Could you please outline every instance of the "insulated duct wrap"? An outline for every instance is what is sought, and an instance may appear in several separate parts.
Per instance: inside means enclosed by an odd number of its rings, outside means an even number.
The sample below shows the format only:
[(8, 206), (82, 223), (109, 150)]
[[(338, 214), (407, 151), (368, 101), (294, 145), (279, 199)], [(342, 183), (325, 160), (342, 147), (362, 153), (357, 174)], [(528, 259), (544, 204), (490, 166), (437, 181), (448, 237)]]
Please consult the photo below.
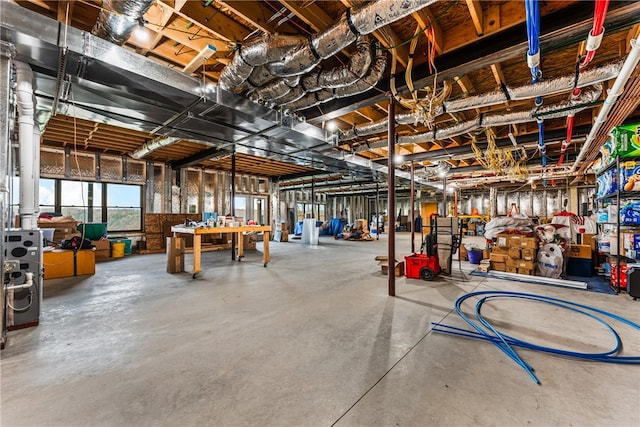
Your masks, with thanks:
[[(325, 71), (314, 71), (301, 78), (297, 76), (286, 77), (258, 89), (249, 95), (253, 101), (275, 102), (282, 104), (295, 101), (300, 98), (283, 102), (278, 100), (285, 95), (299, 82), (303, 92), (314, 92), (323, 89), (331, 89), (352, 84), (364, 76), (371, 64), (372, 59), (371, 46), (367, 37), (360, 37), (355, 51), (350, 60), (348, 65)], [(252, 85), (260, 86), (260, 82), (265, 82), (273, 77), (265, 67), (257, 67), (248, 79)], [(265, 71), (265, 75), (257, 75), (258, 81), (254, 81), (254, 76), (258, 70)], [(311, 97), (307, 97), (307, 105)]]
[[(507, 90), (519, 100), (530, 99), (539, 96), (573, 90), (573, 83), (576, 76), (567, 76), (533, 85), (529, 84)], [(508, 101), (503, 91), (493, 91), (485, 94), (444, 102), (445, 112), (453, 112), (485, 107)], [(581, 87), (583, 82), (601, 82), (615, 77), (622, 67), (622, 63), (618, 62), (586, 71), (580, 75)], [(376, 123), (363, 125), (340, 135), (340, 140), (345, 141), (361, 136), (369, 135), (386, 131), (387, 118)], [(580, 97), (580, 103), (596, 101), (589, 98)], [(436, 110), (436, 116), (442, 113), (442, 110)], [(485, 117), (482, 124), (486, 123), (487, 118)], [(545, 88), (543, 93), (540, 89)], [(589, 90), (599, 90), (595, 88)]]
[(351, 84), (363, 77), (368, 70), (372, 61), (371, 46), (367, 37), (360, 37), (356, 47), (356, 50), (350, 59), (349, 64), (329, 71), (322, 71), (316, 77), (317, 81), (303, 79), (303, 86), (307, 91), (343, 87)]
[[(536, 120), (538, 116), (542, 116), (551, 118), (564, 117), (570, 114), (574, 114), (587, 108), (588, 104), (598, 99), (602, 91), (602, 85), (597, 85), (582, 91), (581, 95), (571, 100), (558, 103), (540, 108), (503, 114), (484, 115), (475, 119), (462, 122), (456, 124), (445, 128), (436, 129), (435, 134), (431, 131), (424, 133), (398, 137), (398, 144), (411, 144), (429, 142), (458, 136), (472, 131), (476, 129), (483, 128), (530, 122)], [(359, 130), (355, 131), (359, 136)]]
[(306, 42), (306, 38), (299, 36), (295, 36), (275, 34), (266, 36), (240, 48), (229, 65), (224, 68), (221, 74), (219, 83), (222, 88), (228, 90), (232, 90), (243, 83), (251, 74), (254, 68), (270, 62), (282, 61), (285, 56), (289, 51)]
[[(310, 42), (306, 41), (298, 46), (292, 51), (288, 48), (286, 57), (270, 54), (270, 43), (262, 41), (253, 45), (250, 51), (246, 48), (240, 49), (232, 61), (221, 73), (219, 84), (224, 90), (234, 90), (248, 78), (254, 67), (266, 64), (271, 73), (281, 77), (304, 74), (310, 70), (322, 60), (334, 55), (355, 41), (357, 35), (364, 35), (407, 16), (437, 1), (438, 0), (380, 0), (352, 13), (345, 13), (338, 22), (324, 32), (314, 35)], [(251, 50), (260, 49), (265, 51), (266, 58), (256, 54), (254, 58)]]
[(180, 141), (180, 138), (170, 137), (160, 137), (150, 141), (152, 142), (145, 143), (135, 151), (132, 153), (130, 153), (130, 156), (135, 159), (140, 159), (144, 157), (151, 152), (166, 146), (174, 144)]
[(118, 45), (123, 45), (127, 40), (141, 18), (156, 0), (102, 0), (102, 7), (95, 25), (92, 29), (91, 33), (96, 36)]
[[(388, 120), (385, 118), (384, 120), (359, 126), (357, 128), (353, 128), (340, 133), (340, 140), (348, 140), (353, 139), (359, 136), (369, 135), (379, 133), (386, 132)], [(415, 116), (411, 113), (396, 114), (396, 124), (410, 124), (415, 123)]]
[[(448, 101), (444, 101), (444, 110), (447, 112), (454, 112), (500, 104), (512, 100), (522, 100), (572, 91), (576, 84), (576, 78), (575, 74), (569, 75), (547, 81), (542, 81), (535, 84), (529, 84), (516, 87), (505, 87), (505, 90), (508, 94), (508, 98), (504, 91), (500, 90), (456, 100)], [(611, 79), (616, 77), (622, 66), (623, 62), (618, 62), (581, 72), (577, 81), (577, 87), (583, 87)]]
[(362, 93), (376, 86), (383, 76), (387, 60), (386, 56), (382, 55), (376, 57), (374, 64), (369, 68), (369, 72), (364, 77), (353, 84), (348, 86), (340, 87), (335, 90), (335, 94), (336, 98), (340, 98), (354, 95)]
[[(348, 86), (341, 87), (334, 89), (325, 89), (315, 92), (308, 93), (303, 97), (296, 101), (283, 105), (286, 110), (295, 111), (305, 109), (331, 100), (336, 98), (340, 98), (354, 95), (365, 91), (375, 87), (383, 75), (386, 64), (386, 56), (377, 56), (374, 64), (370, 67), (368, 73), (358, 81)], [(277, 102), (282, 105), (282, 97)]]

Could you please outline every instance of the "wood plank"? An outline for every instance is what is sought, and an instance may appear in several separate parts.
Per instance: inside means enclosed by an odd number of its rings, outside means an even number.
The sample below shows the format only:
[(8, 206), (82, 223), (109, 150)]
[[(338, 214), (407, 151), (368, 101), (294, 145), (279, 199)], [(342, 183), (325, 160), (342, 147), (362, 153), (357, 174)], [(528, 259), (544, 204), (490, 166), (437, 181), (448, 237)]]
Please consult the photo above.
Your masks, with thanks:
[(467, 7), (469, 11), (477, 36), (482, 36), (484, 32), (484, 28), (483, 13), (482, 6), (479, 0), (466, 0)]

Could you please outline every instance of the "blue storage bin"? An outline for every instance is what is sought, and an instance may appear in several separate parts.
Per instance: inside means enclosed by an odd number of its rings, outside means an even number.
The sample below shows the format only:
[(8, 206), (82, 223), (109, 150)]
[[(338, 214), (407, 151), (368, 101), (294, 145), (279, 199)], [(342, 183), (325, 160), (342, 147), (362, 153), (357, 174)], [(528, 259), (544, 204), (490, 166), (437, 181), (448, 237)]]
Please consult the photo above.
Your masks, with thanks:
[(587, 277), (593, 277), (592, 261), (590, 259), (572, 258), (568, 258), (567, 265), (566, 274), (570, 276)]

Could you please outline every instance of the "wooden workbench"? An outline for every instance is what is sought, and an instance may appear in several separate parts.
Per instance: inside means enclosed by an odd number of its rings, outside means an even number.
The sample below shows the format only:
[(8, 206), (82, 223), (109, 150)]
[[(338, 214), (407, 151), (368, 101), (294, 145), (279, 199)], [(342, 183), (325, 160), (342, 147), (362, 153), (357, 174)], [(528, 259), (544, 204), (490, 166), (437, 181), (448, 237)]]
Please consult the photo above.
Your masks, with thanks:
[[(244, 255), (243, 240), (243, 233), (248, 232), (264, 232), (263, 245), (263, 257), (264, 267), (266, 267), (270, 260), (269, 255), (269, 245), (271, 226), (251, 226), (229, 227), (186, 227), (182, 225), (171, 226), (171, 230), (176, 238), (178, 234), (190, 234), (194, 236), (193, 249), (193, 268), (192, 273), (194, 278), (201, 270), (201, 254), (202, 250), (201, 241), (201, 236), (207, 234), (228, 234), (233, 233), (237, 234), (236, 239), (238, 247), (238, 261), (240, 261)], [(232, 247), (232, 252), (236, 249)]]

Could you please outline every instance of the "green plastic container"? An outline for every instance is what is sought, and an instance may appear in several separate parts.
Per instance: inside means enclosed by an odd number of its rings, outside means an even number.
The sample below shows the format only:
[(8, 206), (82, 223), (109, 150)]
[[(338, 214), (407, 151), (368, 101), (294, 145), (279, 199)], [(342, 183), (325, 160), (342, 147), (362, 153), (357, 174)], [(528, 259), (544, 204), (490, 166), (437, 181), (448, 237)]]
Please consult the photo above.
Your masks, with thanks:
[(107, 235), (107, 223), (82, 223), (77, 226), (77, 230), (84, 235), (84, 237), (90, 240), (98, 240), (102, 237)]

